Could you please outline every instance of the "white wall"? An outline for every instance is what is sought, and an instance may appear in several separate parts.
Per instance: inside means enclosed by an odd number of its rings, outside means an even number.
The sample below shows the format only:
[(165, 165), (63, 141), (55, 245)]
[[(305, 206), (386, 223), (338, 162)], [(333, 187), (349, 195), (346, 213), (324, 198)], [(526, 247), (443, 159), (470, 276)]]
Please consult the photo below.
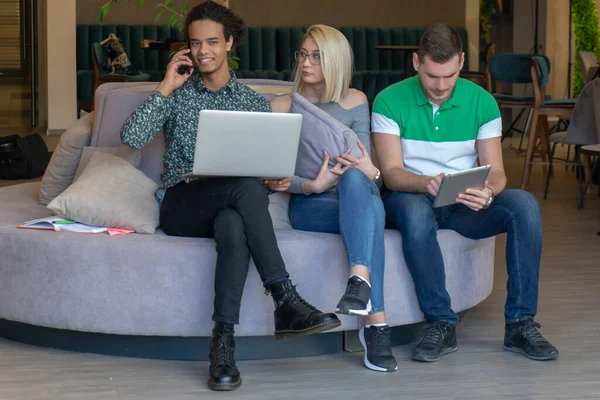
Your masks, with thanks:
[(45, 7), (44, 17), (46, 30), (44, 36), (39, 39), (45, 41), (46, 61), (40, 60), (40, 68), (44, 68), (46, 73), (46, 113), (48, 133), (60, 133), (68, 128), (76, 119), (77, 108), (76, 89), (76, 0), (52, 0), (52, 6)]
[(465, 0), (465, 27), (467, 31), (469, 42), (467, 46), (469, 57), (469, 61), (468, 70), (473, 71), (477, 71), (479, 68), (479, 45), (480, 41), (479, 37), (480, 31), (480, 23), (479, 19), (480, 13), (480, 0)]

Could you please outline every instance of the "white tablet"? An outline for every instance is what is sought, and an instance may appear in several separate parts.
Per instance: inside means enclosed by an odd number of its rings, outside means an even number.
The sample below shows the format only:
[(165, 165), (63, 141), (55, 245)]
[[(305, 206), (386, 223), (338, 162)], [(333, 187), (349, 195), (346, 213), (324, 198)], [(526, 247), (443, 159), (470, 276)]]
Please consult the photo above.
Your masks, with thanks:
[(433, 204), (434, 208), (440, 207), (456, 203), (456, 199), (459, 194), (464, 192), (468, 189), (482, 189), (491, 168), (491, 165), (486, 165), (453, 173), (445, 174)]

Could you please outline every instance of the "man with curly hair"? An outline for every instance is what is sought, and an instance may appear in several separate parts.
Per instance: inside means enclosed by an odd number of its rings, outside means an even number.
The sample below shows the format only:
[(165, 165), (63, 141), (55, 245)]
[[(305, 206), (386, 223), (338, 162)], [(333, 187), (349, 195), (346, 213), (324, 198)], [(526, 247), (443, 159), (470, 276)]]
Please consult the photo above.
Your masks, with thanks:
[(268, 209), (268, 191), (257, 178), (224, 178), (187, 181), (181, 176), (192, 171), (199, 112), (201, 109), (270, 112), (271, 108), (265, 98), (239, 82), (227, 66), (228, 53), (244, 38), (246, 28), (242, 20), (228, 9), (208, 0), (191, 9), (186, 18), (185, 29), (189, 48), (176, 53), (168, 66), (164, 80), (142, 105), (127, 120), (121, 132), (122, 142), (137, 149), (149, 143), (160, 130), (164, 131), (166, 149), (163, 161), (162, 185), (157, 192), (157, 199), (161, 202), (160, 221), (165, 233), (172, 236), (214, 237), (218, 253), (215, 277), (214, 326), (210, 349), (210, 375), (208, 386), (215, 390), (233, 390), (240, 386), (241, 378), (234, 359), (234, 325), (239, 323), (240, 304), (249, 266), (251, 254), (265, 287), (272, 295), (275, 305), (274, 317), (276, 338), (280, 339), (316, 333), (335, 328), (341, 324), (335, 314), (321, 312), (302, 298), (291, 283), (278, 247)]

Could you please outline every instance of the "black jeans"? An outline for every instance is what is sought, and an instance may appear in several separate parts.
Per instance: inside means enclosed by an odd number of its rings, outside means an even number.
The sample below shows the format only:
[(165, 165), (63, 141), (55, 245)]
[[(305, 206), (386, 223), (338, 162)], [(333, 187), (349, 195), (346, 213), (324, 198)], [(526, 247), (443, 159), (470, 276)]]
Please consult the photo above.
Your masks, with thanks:
[(249, 267), (250, 255), (252, 255), (263, 283), (267, 287), (271, 284), (285, 280), (289, 277), (279, 250), (268, 209), (269, 202), (267, 189), (255, 178), (217, 178), (216, 179), (196, 180), (189, 183), (181, 182), (167, 190), (160, 209), (160, 222), (165, 234), (172, 236), (180, 236), (214, 238), (217, 246), (217, 262), (215, 276), (215, 292), (213, 321), (238, 325), (241, 299)]

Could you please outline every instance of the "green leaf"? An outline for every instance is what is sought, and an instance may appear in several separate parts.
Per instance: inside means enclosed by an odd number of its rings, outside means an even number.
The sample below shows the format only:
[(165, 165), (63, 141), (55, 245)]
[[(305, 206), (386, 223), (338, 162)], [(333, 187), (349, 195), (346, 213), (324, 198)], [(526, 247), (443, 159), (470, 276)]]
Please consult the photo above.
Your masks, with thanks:
[(182, 32), (183, 32), (185, 27), (184, 25), (184, 21), (182, 20), (180, 20), (177, 24), (176, 26), (179, 31)]
[(98, 20), (101, 24), (102, 23), (104, 19), (110, 8), (111, 3), (109, 2), (107, 3), (105, 3), (100, 9), (98, 16)]
[[(575, 48), (577, 52), (582, 51), (590, 51), (600, 58), (600, 32), (597, 9), (595, 0), (573, 0), (572, 5), (572, 19), (575, 36)], [(576, 58), (575, 63), (573, 85), (573, 96), (577, 97), (584, 86), (584, 82), (582, 73), (580, 69), (578, 60)]]
[(239, 65), (238, 61), (240, 61), (239, 57), (231, 55), (231, 54), (232, 53), (228, 54), (228, 65), (229, 69), (234, 70), (235, 70), (239, 69)]
[(171, 14), (168, 19), (168, 24), (169, 26), (173, 26), (175, 23), (177, 19), (177, 15), (173, 14)]
[(139, 4), (141, 7), (144, 3), (144, 0), (139, 0)]
[(156, 14), (154, 22), (155, 22), (155, 25), (159, 21), (162, 15), (162, 14), (167, 10), (163, 9), (161, 10)]
[(186, 3), (185, 3), (181, 6), (180, 11), (180, 12), (183, 16), (184, 15), (186, 14), (189, 7), (190, 6)]

